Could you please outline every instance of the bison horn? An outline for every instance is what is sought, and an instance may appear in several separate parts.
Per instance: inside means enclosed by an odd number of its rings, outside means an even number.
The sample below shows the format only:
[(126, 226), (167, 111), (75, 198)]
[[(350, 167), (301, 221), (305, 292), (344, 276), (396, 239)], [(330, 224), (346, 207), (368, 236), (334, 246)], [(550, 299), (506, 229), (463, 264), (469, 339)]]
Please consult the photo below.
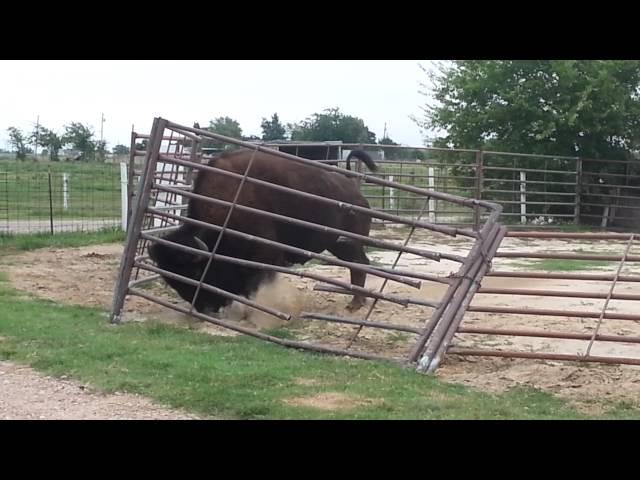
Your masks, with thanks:
[(198, 247), (206, 252), (210, 251), (209, 250), (208, 247), (205, 242), (198, 238), (199, 237), (194, 236), (194, 240)]

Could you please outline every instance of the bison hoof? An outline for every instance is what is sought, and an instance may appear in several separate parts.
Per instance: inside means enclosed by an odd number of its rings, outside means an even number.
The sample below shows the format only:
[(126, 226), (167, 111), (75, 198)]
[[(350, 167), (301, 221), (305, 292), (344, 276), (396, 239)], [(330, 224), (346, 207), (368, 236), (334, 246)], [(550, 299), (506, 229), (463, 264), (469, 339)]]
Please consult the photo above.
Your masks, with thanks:
[(358, 310), (364, 306), (366, 301), (362, 300), (357, 300), (353, 299), (346, 307), (346, 308), (349, 312), (353, 312)]

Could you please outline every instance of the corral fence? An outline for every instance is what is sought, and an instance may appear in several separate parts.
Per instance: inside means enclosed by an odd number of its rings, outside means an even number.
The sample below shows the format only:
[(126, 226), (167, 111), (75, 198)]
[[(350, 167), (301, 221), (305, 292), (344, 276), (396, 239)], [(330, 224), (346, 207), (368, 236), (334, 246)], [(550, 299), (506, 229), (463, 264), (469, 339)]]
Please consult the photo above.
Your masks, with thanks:
[[(373, 153), (378, 152), (379, 176), (415, 186), (498, 203), (504, 208), (500, 221), (511, 228), (526, 227), (546, 228), (569, 224), (613, 229), (635, 228), (640, 225), (638, 211), (640, 207), (640, 162), (636, 160), (609, 160), (472, 150), (425, 148), (385, 147), (382, 151), (379, 145), (360, 145), (350, 144), (343, 148), (363, 148)], [(375, 208), (413, 217), (416, 212), (415, 200), (409, 195), (365, 184), (363, 190)], [(478, 212), (472, 217), (434, 200), (429, 211), (430, 219), (440, 224), (479, 225)]]
[[(499, 203), (504, 207), (499, 221), (511, 228), (554, 228), (564, 225), (579, 225), (612, 230), (634, 229), (640, 226), (640, 173), (638, 160), (611, 160), (458, 149), (350, 144), (338, 142), (251, 142), (286, 153), (342, 167), (350, 150), (360, 148), (369, 152), (380, 167), (378, 172), (369, 176), (424, 189)], [(145, 151), (149, 135), (132, 132), (129, 159), (120, 156), (105, 163), (11, 161), (0, 158), (0, 233), (87, 231), (109, 227), (126, 228)], [(362, 191), (374, 209), (414, 219), (420, 210), (420, 202), (413, 193), (366, 181), (361, 184)], [(431, 223), (480, 227), (479, 211), (470, 212), (443, 201), (431, 199), (425, 216)], [(363, 171), (358, 160), (355, 165), (357, 171)], [(205, 161), (212, 156), (204, 154), (201, 158)]]
[[(383, 146), (375, 144), (334, 144), (337, 142), (275, 143), (264, 142), (264, 146), (292, 153), (300, 151), (301, 156), (336, 165), (344, 165), (343, 161), (351, 149), (364, 149), (372, 155), (380, 167), (376, 177), (431, 190), (498, 203), (504, 207), (500, 221), (512, 228), (536, 226), (546, 228), (569, 224), (606, 228), (636, 228), (640, 223), (637, 219), (640, 206), (640, 162), (636, 160), (613, 160), (462, 149), (394, 146)], [(364, 182), (361, 189), (375, 209), (413, 218), (420, 209), (413, 195), (395, 189)], [(429, 220), (441, 224), (480, 226), (478, 212), (472, 215), (467, 212), (440, 201), (432, 200), (427, 213)]]
[[(516, 259), (520, 262), (528, 262), (535, 268), (526, 270), (495, 266), (486, 275), (456, 334), (456, 338), (446, 354), (467, 357), (479, 356), (640, 365), (640, 317), (637, 307), (640, 296), (638, 288), (640, 277), (630, 265), (640, 263), (640, 255), (637, 249), (638, 235), (613, 233), (519, 232), (510, 231), (494, 257), (495, 264), (508, 259)], [(575, 252), (575, 243), (587, 244), (599, 250), (594, 252)], [(562, 269), (552, 272), (542, 262), (562, 262)], [(591, 265), (588, 274), (572, 268), (581, 262)], [(506, 279), (506, 285), (491, 286), (493, 280)], [(559, 300), (558, 308), (549, 308), (548, 302), (553, 299)], [(537, 241), (537, 248), (532, 249), (531, 240)]]
[[(306, 159), (269, 148), (155, 118), (142, 165), (136, 166), (136, 150), (131, 152), (132, 182), (139, 173), (124, 250), (115, 288), (111, 319), (115, 324), (121, 321), (126, 298), (132, 295), (231, 330), (289, 347), (368, 359), (383, 358), (420, 365), (422, 369), (432, 370), (438, 365), (447, 349), (505, 233), (505, 228), (496, 223), (502, 208), (496, 204), (424, 189)], [(302, 312), (299, 317), (328, 326), (345, 324), (355, 326), (357, 330), (341, 345), (328, 345), (310, 341), (289, 340), (194, 309), (200, 291), (214, 293), (281, 320), (290, 320), (294, 315), (260, 303), (206, 282), (208, 270), (215, 269), (221, 263), (316, 281), (316, 289), (327, 294), (359, 294), (373, 300), (360, 319), (311, 311)], [(254, 152), (270, 153), (288, 161), (349, 176), (364, 184), (371, 184), (411, 195), (423, 204), (413, 219), (375, 209), (361, 207), (252, 177), (250, 159), (243, 175), (207, 165), (200, 149), (203, 143), (211, 140), (250, 149)], [(305, 200), (314, 203), (314, 208), (338, 208), (407, 227), (407, 235), (401, 244), (371, 237), (362, 237), (354, 233), (263, 209), (261, 204), (245, 205), (241, 193), (247, 183), (269, 189), (274, 194), (287, 196), (292, 202)], [(307, 235), (330, 232), (392, 253), (394, 260), (387, 265), (369, 265), (347, 261), (267, 239), (253, 229), (253, 222), (239, 223), (240, 227), (231, 227), (230, 219), (246, 213), (307, 230)], [(229, 242), (250, 242), (254, 251), (265, 247), (312, 259), (325, 265), (338, 266), (362, 272), (382, 283), (377, 289), (359, 287), (322, 273), (225, 255), (223, 246), (227, 237)], [(159, 244), (172, 248), (175, 252), (199, 257), (204, 268), (198, 278), (190, 278), (161, 268), (150, 260), (147, 249), (150, 244)], [(432, 199), (453, 204), (457, 210), (480, 211), (481, 223), (479, 230), (437, 225), (423, 218)], [(402, 332), (416, 337), (409, 350), (399, 357), (380, 354), (370, 342), (360, 342), (359, 333), (365, 328), (385, 332)], [(192, 192), (194, 172), (207, 171), (238, 185), (233, 198), (205, 197)], [(413, 245), (414, 235), (422, 231), (449, 237), (462, 237), (472, 240), (463, 255), (440, 252)], [(182, 226), (191, 225), (216, 233), (218, 240), (207, 251), (167, 240), (163, 235)], [(418, 326), (371, 320), (378, 302), (404, 307), (419, 307), (425, 316)], [(226, 220), (220, 225), (184, 216), (186, 201), (191, 199), (226, 208)], [(402, 255), (413, 255), (427, 262), (448, 262), (457, 267), (457, 273), (449, 275), (434, 275), (397, 267)], [(394, 286), (406, 286), (419, 290), (423, 281), (446, 286), (446, 293), (438, 300), (418, 295), (390, 294), (384, 289), (390, 281)], [(191, 303), (177, 301), (165, 291), (154, 288), (163, 276), (196, 290)]]

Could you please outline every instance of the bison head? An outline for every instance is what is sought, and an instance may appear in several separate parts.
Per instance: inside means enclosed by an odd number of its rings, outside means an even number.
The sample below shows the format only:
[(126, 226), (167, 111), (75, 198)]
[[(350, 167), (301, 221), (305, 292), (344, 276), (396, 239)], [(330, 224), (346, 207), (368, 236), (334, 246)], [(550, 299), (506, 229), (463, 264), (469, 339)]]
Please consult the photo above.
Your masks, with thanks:
[[(273, 278), (273, 272), (249, 268), (219, 260), (212, 262), (203, 282), (237, 295), (246, 297), (255, 292), (261, 283)], [(158, 243), (154, 243), (148, 248), (149, 256), (159, 268), (188, 278), (193, 280), (200, 281), (208, 261), (207, 257), (180, 250), (174, 247)], [(183, 225), (181, 228), (166, 235), (163, 239), (171, 242), (206, 251), (211, 250), (217, 238), (217, 234), (205, 234), (195, 231), (191, 226)], [(194, 305), (195, 309), (200, 313), (210, 312), (217, 313), (219, 309), (231, 303), (231, 299), (201, 288)], [(197, 287), (163, 275), (164, 280), (186, 301), (192, 303)], [(222, 241), (217, 252), (223, 255), (231, 253), (227, 249), (226, 242)]]
[[(149, 255), (159, 268), (193, 280), (200, 281), (208, 261), (206, 257), (189, 252), (186, 252), (174, 247), (154, 242), (148, 249)], [(194, 248), (208, 251), (209, 249), (205, 242), (196, 236), (195, 232), (190, 228), (185, 226), (163, 237), (164, 240)], [(231, 302), (226, 298), (201, 288), (194, 306), (196, 310), (203, 313), (207, 310), (217, 311), (223, 306)], [(164, 280), (178, 293), (181, 298), (190, 303), (193, 301), (197, 287), (163, 275)], [(205, 283), (213, 284), (213, 264), (205, 279)]]

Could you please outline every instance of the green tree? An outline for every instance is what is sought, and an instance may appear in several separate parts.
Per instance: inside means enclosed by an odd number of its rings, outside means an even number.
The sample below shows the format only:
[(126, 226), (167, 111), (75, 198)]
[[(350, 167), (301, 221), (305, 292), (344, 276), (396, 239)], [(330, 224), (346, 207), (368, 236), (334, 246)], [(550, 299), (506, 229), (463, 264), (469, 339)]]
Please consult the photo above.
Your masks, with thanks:
[(112, 151), (114, 155), (128, 155), (130, 152), (130, 148), (127, 146), (120, 144), (118, 144), (113, 147)]
[(95, 148), (96, 156), (99, 161), (105, 161), (106, 157), (107, 148), (106, 147), (107, 143), (103, 140), (95, 142)]
[(9, 142), (15, 151), (17, 159), (22, 160), (26, 159), (26, 157), (28, 150), (26, 143), (26, 139), (21, 130), (16, 128), (12, 126), (7, 129), (9, 136)]
[[(403, 153), (400, 149), (394, 148), (381, 148), (384, 152), (385, 159), (389, 159), (391, 160), (401, 158)], [(379, 145), (390, 145), (395, 146), (400, 145), (387, 136), (386, 136), (381, 139), (378, 142)]]
[[(215, 120), (211, 120), (207, 129), (208, 130), (214, 133), (237, 139), (242, 139), (242, 131), (239, 122), (227, 116), (215, 118)], [(205, 141), (203, 146), (207, 147), (222, 148), (233, 148), (233, 145), (227, 144), (223, 142), (219, 142), (212, 140), (208, 141)]]
[(52, 130), (48, 129), (41, 125), (40, 125), (35, 128), (31, 135), (31, 140), (43, 148), (43, 152), (47, 152), (51, 161), (59, 161), (59, 152), (63, 145), (63, 140), (59, 135)]
[[(417, 122), (424, 128), (445, 131), (443, 135), (434, 143), (438, 146), (473, 148), (597, 159), (629, 159), (638, 148), (640, 128), (640, 61), (602, 60), (499, 60), (491, 61), (467, 60), (451, 62), (428, 74), (433, 86), (430, 101), (424, 108), (424, 117)], [(527, 158), (518, 160), (518, 168), (546, 169), (570, 171), (576, 167), (572, 160)], [(493, 188), (504, 191), (513, 187), (513, 171), (491, 171), (491, 178), (505, 180), (504, 184), (492, 183)], [(589, 171), (625, 173), (623, 164), (591, 164)], [(514, 158), (491, 156), (491, 166), (514, 166)], [(544, 182), (566, 182), (566, 175), (545, 174)], [(472, 176), (474, 172), (470, 168), (454, 167), (452, 173)], [(555, 185), (558, 192), (573, 193), (576, 187)], [(532, 206), (532, 213), (545, 212), (548, 205)], [(539, 187), (531, 184), (528, 189), (534, 190)]]
[(65, 126), (65, 133), (62, 138), (63, 144), (69, 144), (75, 149), (81, 152), (82, 159), (87, 161), (94, 159), (97, 145), (93, 139), (94, 133), (89, 127), (77, 122), (73, 122), (70, 124)]
[(451, 62), (429, 75), (433, 85), (433, 103), (424, 107), (425, 117), (417, 122), (424, 128), (445, 130), (446, 134), (438, 142), (455, 147), (475, 148), (484, 147), (508, 151), (596, 158), (625, 158), (637, 147), (640, 122), (640, 61), (602, 60), (497, 60), (493, 61), (468, 60)]
[(324, 110), (324, 113), (316, 113), (298, 124), (288, 125), (291, 132), (291, 139), (295, 141), (342, 141), (346, 143), (375, 143), (376, 139), (376, 134), (369, 130), (362, 119), (341, 113), (338, 108)]
[(286, 138), (286, 130), (285, 126), (281, 124), (280, 120), (277, 113), (273, 113), (270, 121), (263, 117), (261, 125), (262, 131), (262, 140), (268, 141), (275, 140), (282, 140)]

